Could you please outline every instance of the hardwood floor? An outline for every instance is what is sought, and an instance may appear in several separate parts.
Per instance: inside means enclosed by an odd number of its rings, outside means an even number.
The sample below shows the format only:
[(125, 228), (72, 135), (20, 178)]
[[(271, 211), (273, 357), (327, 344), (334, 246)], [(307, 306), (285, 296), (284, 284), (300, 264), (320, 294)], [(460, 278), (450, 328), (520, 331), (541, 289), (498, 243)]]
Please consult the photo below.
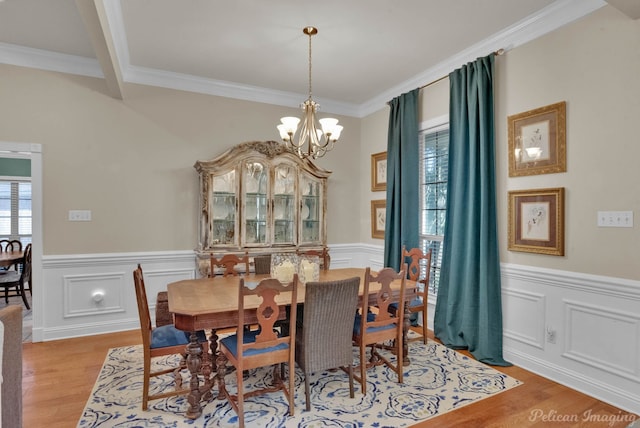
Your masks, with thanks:
[[(24, 343), (23, 348), (23, 427), (67, 428), (76, 426), (102, 365), (109, 348), (131, 345), (141, 343), (139, 329), (125, 332), (39, 343)], [(496, 368), (524, 382), (524, 384), (505, 392), (416, 425), (413, 427), (533, 427), (537, 426), (558, 427), (624, 427), (638, 417), (515, 366), (504, 368)], [(585, 420), (591, 414), (592, 420)]]

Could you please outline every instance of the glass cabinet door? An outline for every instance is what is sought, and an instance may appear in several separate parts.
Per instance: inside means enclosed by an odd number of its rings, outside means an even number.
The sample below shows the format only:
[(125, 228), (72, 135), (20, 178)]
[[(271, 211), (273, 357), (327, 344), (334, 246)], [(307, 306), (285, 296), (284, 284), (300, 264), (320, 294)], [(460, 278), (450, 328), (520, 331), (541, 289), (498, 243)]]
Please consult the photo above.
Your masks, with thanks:
[(309, 175), (305, 174), (300, 176), (300, 192), (301, 196), (300, 211), (300, 227), (301, 225), (300, 240), (300, 244), (317, 243), (321, 240), (322, 234), (322, 218), (323, 214), (322, 205), (323, 198), (321, 181)]
[(233, 244), (237, 244), (237, 237), (236, 213), (237, 207), (236, 178), (235, 169), (225, 174), (212, 177), (212, 185), (210, 214), (212, 217), (210, 235), (212, 245)]
[(268, 168), (260, 162), (250, 160), (243, 163), (243, 196), (244, 205), (243, 209), (244, 217), (244, 244), (248, 246), (261, 246), (268, 243), (268, 229), (267, 225), (268, 213)]
[(273, 194), (273, 244), (294, 244), (296, 237), (296, 208), (295, 187), (297, 174), (295, 166), (287, 164), (278, 164), (274, 169)]

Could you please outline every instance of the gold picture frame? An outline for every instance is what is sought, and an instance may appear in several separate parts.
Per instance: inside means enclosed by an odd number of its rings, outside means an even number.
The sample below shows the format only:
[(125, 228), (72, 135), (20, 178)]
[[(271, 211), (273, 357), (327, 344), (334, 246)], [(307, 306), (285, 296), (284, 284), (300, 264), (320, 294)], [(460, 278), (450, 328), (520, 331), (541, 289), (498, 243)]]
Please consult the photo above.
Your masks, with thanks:
[(387, 152), (379, 152), (371, 155), (371, 191), (386, 191), (387, 158)]
[(517, 251), (560, 256), (564, 256), (564, 188), (548, 188), (544, 189), (509, 191), (508, 211), (509, 209), (508, 250)]
[(372, 238), (384, 239), (385, 228), (386, 220), (386, 200), (371, 200), (371, 226)]
[(566, 172), (566, 101), (557, 103), (514, 115), (508, 117), (509, 172), (510, 177)]

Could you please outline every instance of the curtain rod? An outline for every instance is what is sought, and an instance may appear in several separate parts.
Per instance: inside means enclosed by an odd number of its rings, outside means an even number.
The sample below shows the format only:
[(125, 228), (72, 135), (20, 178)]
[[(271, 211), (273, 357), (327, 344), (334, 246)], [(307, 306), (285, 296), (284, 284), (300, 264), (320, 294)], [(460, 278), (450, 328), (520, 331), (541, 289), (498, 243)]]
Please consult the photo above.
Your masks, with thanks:
[[(423, 89), (449, 77), (449, 75), (445, 75), (441, 77), (421, 86), (417, 88), (419, 89)], [(496, 56), (499, 56), (505, 53), (505, 50), (501, 48), (493, 52)]]
[[(449, 75), (445, 75), (443, 76), (423, 85), (417, 88), (419, 90), (423, 89), (449, 77)], [(502, 55), (506, 52), (504, 48), (501, 48), (493, 52), (496, 56), (498, 56)], [(390, 105), (390, 101), (389, 101), (385, 104)]]

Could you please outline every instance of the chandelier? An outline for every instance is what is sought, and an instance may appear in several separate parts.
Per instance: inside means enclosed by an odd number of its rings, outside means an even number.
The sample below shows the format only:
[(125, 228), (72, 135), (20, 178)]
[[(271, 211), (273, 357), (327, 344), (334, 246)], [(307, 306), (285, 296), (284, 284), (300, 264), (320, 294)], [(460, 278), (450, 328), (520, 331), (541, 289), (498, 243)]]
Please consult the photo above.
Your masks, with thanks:
[(318, 31), (316, 27), (308, 26), (303, 29), (303, 33), (309, 36), (309, 64), (308, 68), (309, 80), (309, 97), (300, 105), (304, 113), (302, 120), (302, 125), (296, 139), (296, 133), (300, 119), (296, 117), (285, 117), (281, 118), (281, 124), (277, 128), (283, 141), (288, 145), (290, 149), (303, 159), (308, 158), (316, 159), (325, 155), (328, 151), (332, 150), (336, 142), (339, 138), (343, 127), (337, 124), (339, 120), (332, 118), (324, 118), (318, 120), (322, 129), (319, 129), (316, 123), (315, 114), (320, 106), (312, 98), (312, 60), (311, 39)]

